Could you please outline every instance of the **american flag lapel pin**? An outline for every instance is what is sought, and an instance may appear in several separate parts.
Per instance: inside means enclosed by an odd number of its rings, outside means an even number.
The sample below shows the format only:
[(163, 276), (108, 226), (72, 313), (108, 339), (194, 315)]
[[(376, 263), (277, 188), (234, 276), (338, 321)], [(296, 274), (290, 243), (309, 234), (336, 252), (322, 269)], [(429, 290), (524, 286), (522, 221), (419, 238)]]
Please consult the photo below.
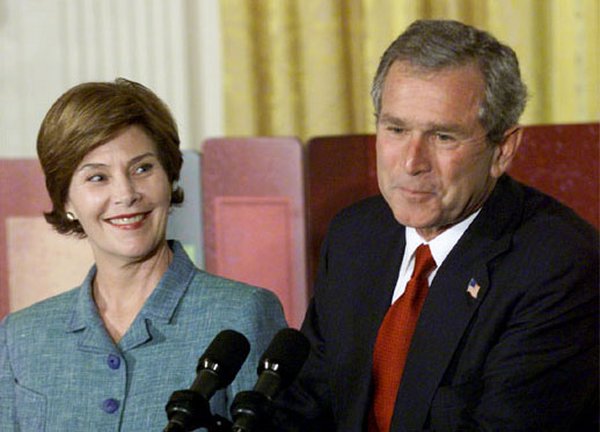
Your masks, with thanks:
[(467, 290), (468, 294), (474, 299), (478, 299), (477, 298), (480, 288), (480, 286), (474, 278), (471, 278), (471, 279), (468, 285)]

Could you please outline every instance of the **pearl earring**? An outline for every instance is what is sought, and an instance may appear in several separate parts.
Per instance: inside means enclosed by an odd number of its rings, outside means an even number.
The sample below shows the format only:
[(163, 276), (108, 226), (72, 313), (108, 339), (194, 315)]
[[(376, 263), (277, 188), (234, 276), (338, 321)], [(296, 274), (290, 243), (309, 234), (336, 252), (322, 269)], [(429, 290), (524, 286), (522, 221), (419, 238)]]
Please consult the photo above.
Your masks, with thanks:
[(76, 219), (75, 215), (71, 212), (66, 212), (66, 216), (68, 220), (72, 222), (76, 220)]

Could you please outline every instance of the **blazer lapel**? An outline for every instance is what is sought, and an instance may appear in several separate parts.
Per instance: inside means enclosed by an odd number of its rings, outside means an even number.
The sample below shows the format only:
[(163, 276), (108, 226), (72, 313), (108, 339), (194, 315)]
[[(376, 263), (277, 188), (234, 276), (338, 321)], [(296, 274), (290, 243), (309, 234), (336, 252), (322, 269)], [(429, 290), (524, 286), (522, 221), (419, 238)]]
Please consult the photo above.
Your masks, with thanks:
[(509, 180), (505, 179), (497, 187), (480, 214), (443, 263), (433, 281), (418, 321), (405, 367), (402, 381), (396, 402), (395, 411), (391, 429), (395, 431), (422, 430), (426, 421), (431, 401), (439, 385), (457, 347), (473, 316), (489, 290), (488, 264), (493, 258), (506, 251), (510, 246), (512, 230), (510, 226), (519, 218), (520, 201), (509, 192), (511, 186), (504, 184)]

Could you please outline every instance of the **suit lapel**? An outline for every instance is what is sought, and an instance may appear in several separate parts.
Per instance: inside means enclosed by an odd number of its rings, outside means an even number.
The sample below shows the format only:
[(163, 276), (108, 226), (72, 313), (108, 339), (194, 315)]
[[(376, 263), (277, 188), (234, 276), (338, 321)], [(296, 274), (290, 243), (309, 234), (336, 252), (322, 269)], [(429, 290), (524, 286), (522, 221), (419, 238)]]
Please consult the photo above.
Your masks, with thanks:
[[(353, 364), (352, 378), (348, 376), (346, 371), (339, 376), (340, 390), (344, 397), (345, 411), (354, 413), (354, 425), (366, 417), (370, 399), (373, 348), (379, 327), (390, 305), (405, 245), (404, 227), (397, 223), (383, 199), (387, 217), (370, 227), (368, 246), (369, 253), (359, 254), (363, 258), (361, 274), (354, 279), (355, 289), (349, 298), (352, 302), (350, 322), (344, 328), (349, 339), (345, 342), (345, 348), (359, 346), (359, 349), (352, 348), (349, 352), (344, 351), (344, 347), (340, 347), (339, 355), (345, 358), (339, 362)], [(383, 263), (392, 263), (384, 266)]]
[(431, 401), (439, 385), (457, 347), (474, 314), (490, 289), (489, 282), (488, 263), (495, 257), (505, 252), (510, 246), (512, 230), (511, 226), (519, 216), (520, 200), (511, 191), (513, 185), (509, 179), (503, 179), (498, 185), (479, 215), (443, 263), (432, 283), (415, 331), (398, 395), (391, 429), (395, 431), (422, 430), (426, 421)]

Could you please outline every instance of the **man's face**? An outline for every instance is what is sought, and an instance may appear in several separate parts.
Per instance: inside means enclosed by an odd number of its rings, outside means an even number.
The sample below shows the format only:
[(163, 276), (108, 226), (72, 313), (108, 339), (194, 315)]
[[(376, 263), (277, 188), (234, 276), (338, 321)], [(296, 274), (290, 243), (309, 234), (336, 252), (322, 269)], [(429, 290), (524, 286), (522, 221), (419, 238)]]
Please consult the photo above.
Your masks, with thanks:
[(396, 62), (391, 67), (383, 84), (381, 110), (377, 125), (377, 167), (379, 188), (398, 221), (404, 225), (414, 227), (425, 239), (430, 240), (449, 227), (459, 222), (480, 208), (491, 192), (498, 178), (507, 167), (505, 142), (495, 147), (487, 142), (486, 133), (478, 117), (484, 94), (484, 78), (475, 64), (444, 69), (434, 72), (424, 72), (413, 67), (408, 62)]

